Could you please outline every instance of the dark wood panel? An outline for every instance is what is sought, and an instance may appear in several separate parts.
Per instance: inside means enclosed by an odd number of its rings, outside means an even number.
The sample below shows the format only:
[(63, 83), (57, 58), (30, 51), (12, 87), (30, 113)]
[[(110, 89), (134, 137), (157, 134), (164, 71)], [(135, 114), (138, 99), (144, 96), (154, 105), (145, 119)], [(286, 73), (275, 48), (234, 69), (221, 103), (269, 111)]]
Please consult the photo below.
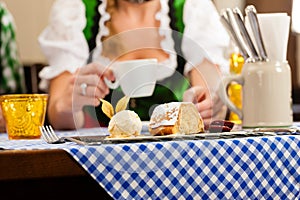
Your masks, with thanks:
[(112, 199), (106, 192), (106, 191), (102, 189), (98, 183), (89, 177), (85, 176), (71, 177), (48, 178), (30, 179), (26, 179), (10, 181), (0, 181), (0, 200), (18, 200), (22, 199), (39, 200), (62, 200), (81, 199), (85, 200), (90, 199), (103, 199), (108, 200)]

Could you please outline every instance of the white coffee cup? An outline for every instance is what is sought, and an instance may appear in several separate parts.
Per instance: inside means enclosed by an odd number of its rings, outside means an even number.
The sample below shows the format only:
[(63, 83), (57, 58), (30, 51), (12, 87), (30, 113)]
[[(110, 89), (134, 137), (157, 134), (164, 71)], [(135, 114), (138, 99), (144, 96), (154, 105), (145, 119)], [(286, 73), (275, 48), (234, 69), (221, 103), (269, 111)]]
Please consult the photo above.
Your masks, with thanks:
[(114, 89), (118, 88), (120, 86), (124, 94), (132, 98), (143, 97), (151, 96), (155, 88), (156, 81), (157, 63), (158, 63), (157, 59), (138, 59), (134, 60), (120, 61), (112, 64), (111, 67), (116, 79), (114, 83), (106, 79), (103, 79), (109, 88)]
[[(267, 62), (244, 63), (241, 75), (233, 75), (226, 77), (224, 77), (218, 91), (221, 99), (228, 107), (232, 111), (236, 113), (242, 120), (242, 125), (244, 128), (265, 127), (284, 127), (291, 126), (293, 122), (291, 87), (291, 72), (289, 64), (286, 62), (275, 62), (271, 61)], [(237, 108), (228, 98), (227, 89), (228, 85), (233, 82), (236, 82), (242, 85), (242, 109)]]

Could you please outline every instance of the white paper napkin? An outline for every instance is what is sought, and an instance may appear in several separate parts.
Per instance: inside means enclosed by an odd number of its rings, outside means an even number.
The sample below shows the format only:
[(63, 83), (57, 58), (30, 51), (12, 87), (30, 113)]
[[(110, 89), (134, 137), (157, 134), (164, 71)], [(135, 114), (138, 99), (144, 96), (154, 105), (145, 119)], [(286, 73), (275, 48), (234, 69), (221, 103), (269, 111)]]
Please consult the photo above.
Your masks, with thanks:
[[(287, 15), (287, 13), (258, 13), (257, 15), (264, 44), (268, 58), (269, 60), (274, 61), (286, 61), (287, 53), (288, 40), (290, 27), (290, 16)], [(245, 18), (245, 25), (247, 30), (251, 30), (247, 15)], [(251, 31), (249, 31), (250, 36), (253, 42), (254, 41), (253, 35)], [(254, 44), (257, 50), (256, 42), (254, 42)]]
[(290, 27), (290, 16), (287, 15), (287, 13), (263, 13), (257, 15), (261, 30), (262, 35), (264, 42), (265, 48), (269, 59), (273, 61), (286, 61), (287, 53), (288, 40)]

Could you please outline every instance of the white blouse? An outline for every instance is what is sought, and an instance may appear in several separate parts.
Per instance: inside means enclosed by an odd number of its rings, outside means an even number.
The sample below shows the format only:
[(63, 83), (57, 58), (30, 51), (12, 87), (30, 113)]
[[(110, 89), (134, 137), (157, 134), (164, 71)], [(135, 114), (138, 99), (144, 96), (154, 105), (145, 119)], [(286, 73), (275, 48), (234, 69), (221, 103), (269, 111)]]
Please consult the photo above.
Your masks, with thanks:
[[(48, 81), (65, 71), (73, 73), (79, 68), (85, 65), (89, 56), (89, 48), (83, 32), (86, 25), (85, 8), (82, 0), (56, 0), (53, 5), (50, 15), (49, 25), (43, 30), (38, 39), (42, 50), (48, 61), (49, 66), (44, 67), (39, 75), (42, 80), (40, 84), (41, 89), (46, 90), (48, 86)], [(228, 73), (229, 69), (228, 64), (228, 59), (226, 55), (226, 51), (229, 46), (230, 39), (219, 19), (219, 15), (214, 5), (211, 0), (186, 0), (183, 12), (183, 21), (185, 26), (182, 43), (182, 52), (187, 62), (183, 73), (187, 74), (195, 65), (201, 63), (204, 57), (219, 65), (223, 73)], [(161, 6), (161, 10), (156, 15), (156, 19), (160, 21), (159, 34), (164, 38), (160, 44), (162, 49), (169, 55), (168, 59), (159, 64), (167, 66), (168, 70), (163, 67), (158, 68), (157, 80), (161, 80), (172, 75), (174, 73), (177, 66), (176, 56), (170, 23), (168, 0), (160, 0)], [(99, 31), (97, 37), (97, 54), (99, 56), (93, 58), (107, 67), (111, 62), (109, 58), (102, 56), (102, 45), (101, 38), (105, 36), (109, 35), (109, 29), (105, 26), (105, 22), (110, 20), (110, 15), (106, 11), (106, 0), (99, 0), (104, 2), (98, 8), (101, 15), (99, 23)]]

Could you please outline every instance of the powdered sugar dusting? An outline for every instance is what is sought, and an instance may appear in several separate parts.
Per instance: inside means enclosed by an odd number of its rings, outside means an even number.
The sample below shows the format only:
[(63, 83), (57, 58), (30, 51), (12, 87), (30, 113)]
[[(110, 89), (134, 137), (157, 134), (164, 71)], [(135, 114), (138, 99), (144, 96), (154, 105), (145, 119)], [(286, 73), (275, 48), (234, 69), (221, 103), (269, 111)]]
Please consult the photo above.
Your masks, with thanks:
[(160, 126), (164, 126), (173, 125), (175, 124), (178, 118), (180, 106), (182, 102), (170, 102), (172, 103), (168, 103), (162, 104), (156, 107), (155, 108), (151, 117), (149, 126), (154, 129)]

